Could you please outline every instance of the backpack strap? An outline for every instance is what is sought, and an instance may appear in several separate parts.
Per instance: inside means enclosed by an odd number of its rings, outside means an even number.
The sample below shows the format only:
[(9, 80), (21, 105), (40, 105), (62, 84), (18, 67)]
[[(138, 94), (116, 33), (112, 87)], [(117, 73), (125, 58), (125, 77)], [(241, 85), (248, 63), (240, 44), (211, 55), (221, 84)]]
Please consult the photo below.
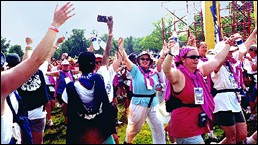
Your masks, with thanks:
[(10, 95), (8, 95), (6, 99), (7, 99), (7, 102), (12, 112), (13, 116), (13, 122), (17, 122), (18, 121), (17, 118), (17, 114), (16, 114), (14, 109), (11, 103), (10, 99)]

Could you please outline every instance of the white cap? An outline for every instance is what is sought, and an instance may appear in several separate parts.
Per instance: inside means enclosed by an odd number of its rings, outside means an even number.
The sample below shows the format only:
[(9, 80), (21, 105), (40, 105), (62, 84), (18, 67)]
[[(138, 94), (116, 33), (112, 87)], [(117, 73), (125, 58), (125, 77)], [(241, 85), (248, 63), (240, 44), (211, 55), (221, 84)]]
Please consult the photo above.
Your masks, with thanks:
[[(226, 46), (225, 41), (222, 41), (218, 42), (215, 46), (215, 48), (211, 51), (215, 54), (216, 54), (222, 50), (225, 46), (225, 44)], [(231, 46), (229, 50), (230, 51), (234, 51), (238, 49), (238, 47), (236, 46)]]
[(69, 65), (69, 61), (65, 59), (65, 60), (62, 61), (61, 65)]
[(169, 112), (166, 111), (166, 105), (164, 100), (163, 102), (158, 105), (160, 106), (158, 106), (156, 111), (156, 115), (159, 120), (164, 123), (168, 123), (169, 122), (171, 117)]
[(103, 58), (103, 55), (99, 54), (95, 54), (95, 58)]

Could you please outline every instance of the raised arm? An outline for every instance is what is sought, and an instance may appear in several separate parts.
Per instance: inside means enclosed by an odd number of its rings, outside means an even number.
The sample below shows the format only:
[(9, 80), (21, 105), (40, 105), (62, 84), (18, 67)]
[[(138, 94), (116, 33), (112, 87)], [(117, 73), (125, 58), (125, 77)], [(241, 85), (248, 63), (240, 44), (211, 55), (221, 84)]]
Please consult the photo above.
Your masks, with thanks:
[(196, 37), (194, 35), (190, 35), (188, 39), (187, 45), (189, 46), (196, 47), (197, 46), (196, 43)]
[[(10, 93), (18, 88), (32, 76), (43, 62), (44, 62), (48, 55), (52, 47), (58, 31), (58, 28), (70, 18), (76, 14), (69, 14), (75, 9), (71, 7), (74, 6), (68, 2), (58, 10), (57, 11), (58, 4), (56, 7), (54, 13), (54, 17), (51, 28), (49, 28), (46, 34), (38, 45), (35, 49), (30, 57), (22, 62), (16, 66), (8, 70), (1, 73), (1, 108), (3, 109), (3, 102), (4, 104), (5, 99)], [(2, 110), (1, 109), (1, 113), (4, 111)]]
[(163, 63), (165, 58), (168, 51), (167, 46), (167, 42), (164, 40), (163, 46), (159, 54), (159, 57), (157, 63), (157, 70), (159, 73), (162, 69), (162, 65)]
[(112, 19), (107, 19), (108, 32), (108, 36), (106, 45), (106, 49), (105, 49), (102, 61), (102, 66), (104, 65), (108, 66), (110, 53), (112, 43), (113, 33), (112, 35), (113, 29), (113, 19), (114, 18), (110, 17)]
[(256, 40), (257, 42), (257, 28), (255, 28), (252, 33), (251, 33), (247, 39), (244, 44), (245, 44), (246, 48), (247, 48), (245, 52), (241, 52), (240, 50), (239, 54), (239, 58), (242, 58), (249, 50), (251, 46), (251, 45), (255, 43)]
[(203, 65), (199, 68), (200, 70), (203, 74), (205, 76), (209, 75), (210, 73), (214, 71), (217, 72), (219, 70), (225, 59), (228, 54), (229, 50), (231, 46), (234, 46), (235, 39), (240, 38), (238, 37), (234, 37), (234, 35), (233, 35), (225, 41), (224, 41), (220, 43), (225, 43), (224, 47), (218, 51), (214, 58), (214, 59), (208, 61), (203, 63)]
[(25, 40), (27, 46), (26, 46), (25, 50), (25, 54), (23, 56), (22, 61), (23, 61), (30, 57), (33, 51), (32, 50), (31, 43), (32, 45), (33, 41), (30, 37), (26, 37)]
[(46, 60), (47, 60), (50, 65), (51, 62), (51, 58), (55, 52), (58, 48), (61, 43), (65, 40), (65, 37), (63, 36), (61, 37), (59, 37), (56, 42), (54, 46), (53, 44), (53, 46)]
[(122, 37), (121, 37), (118, 39), (119, 51), (121, 54), (124, 62), (127, 68), (127, 70), (131, 71), (132, 69), (133, 63), (128, 57), (126, 52), (124, 48), (124, 41)]
[[(184, 79), (179, 77), (181, 77), (182, 77), (182, 74), (175, 66), (171, 67), (173, 65), (174, 57), (171, 53), (170, 53), (175, 45), (176, 44), (172, 43), (169, 42), (168, 46), (169, 50), (168, 54), (167, 54), (163, 63), (163, 66), (162, 67), (166, 77), (173, 86), (174, 83), (174, 85), (178, 83), (180, 79)], [(181, 74), (181, 75), (181, 76), (179, 75)], [(175, 90), (175, 87), (174, 88)]]
[(119, 68), (122, 61), (122, 57), (117, 50), (115, 53), (115, 59), (113, 63), (112, 63), (114, 71), (118, 71), (118, 67)]

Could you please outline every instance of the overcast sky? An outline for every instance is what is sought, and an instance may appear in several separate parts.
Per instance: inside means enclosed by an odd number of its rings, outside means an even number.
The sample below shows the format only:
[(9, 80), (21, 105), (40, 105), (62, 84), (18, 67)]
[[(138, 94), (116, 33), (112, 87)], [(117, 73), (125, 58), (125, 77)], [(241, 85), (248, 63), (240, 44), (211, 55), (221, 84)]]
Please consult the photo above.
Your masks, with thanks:
[[(90, 38), (90, 34), (93, 29), (97, 31), (99, 35), (101, 35), (108, 32), (106, 23), (97, 22), (96, 19), (98, 14), (102, 15), (113, 16), (114, 20), (113, 33), (115, 39), (122, 37), (127, 37), (131, 36), (136, 37), (142, 37), (148, 35), (153, 31), (154, 27), (152, 23), (160, 19), (165, 15), (169, 13), (165, 8), (169, 8), (171, 11), (176, 10), (176, 15), (180, 17), (186, 15), (186, 1), (181, 2), (177, 1), (163, 3), (163, 8), (161, 5), (162, 1), (125, 1), (127, 2), (122, 1), (118, 2), (114, 1), (79, 1), (81, 2), (71, 1), (74, 5), (76, 15), (70, 19), (60, 27), (58, 37), (68, 32), (68, 36), (70, 35), (72, 29), (86, 29), (86, 38)], [(59, 8), (67, 2), (65, 1), (1, 1), (1, 36), (11, 41), (11, 45), (18, 44), (25, 48), (25, 37), (30, 37), (34, 40), (32, 47), (35, 47), (44, 36), (53, 19), (53, 14), (56, 5), (58, 2)]]

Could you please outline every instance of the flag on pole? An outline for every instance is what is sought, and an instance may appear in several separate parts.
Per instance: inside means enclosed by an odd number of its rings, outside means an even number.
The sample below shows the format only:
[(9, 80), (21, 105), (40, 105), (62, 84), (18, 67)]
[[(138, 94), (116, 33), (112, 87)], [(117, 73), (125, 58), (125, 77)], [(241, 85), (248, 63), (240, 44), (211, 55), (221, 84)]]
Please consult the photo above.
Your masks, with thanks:
[(218, 23), (220, 22), (218, 22), (218, 18), (217, 15), (218, 17), (217, 12), (216, 1), (212, 1), (212, 4), (210, 8), (214, 23), (214, 33), (215, 43), (221, 42), (219, 41), (222, 40), (220, 31), (220, 27)]

